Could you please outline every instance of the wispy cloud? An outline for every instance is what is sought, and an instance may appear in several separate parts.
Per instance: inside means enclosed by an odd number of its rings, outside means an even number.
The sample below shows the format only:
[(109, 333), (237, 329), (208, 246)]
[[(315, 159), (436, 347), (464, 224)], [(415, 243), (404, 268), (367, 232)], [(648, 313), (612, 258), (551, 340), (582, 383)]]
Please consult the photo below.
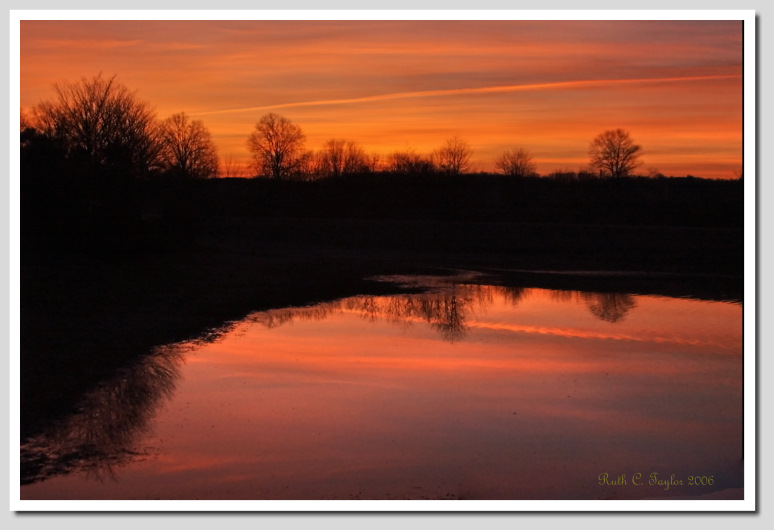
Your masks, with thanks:
[(284, 103), (251, 107), (192, 112), (190, 114), (199, 116), (219, 114), (247, 112), (288, 108), (355, 104), (404, 99), (499, 93), (509, 92), (569, 89), (591, 87), (603, 87), (625, 85), (694, 82), (737, 78), (741, 80), (741, 75), (725, 75), (626, 79), (608, 79), (568, 81), (467, 88), (402, 92), (352, 98), (333, 99)]
[(143, 44), (143, 40), (131, 39), (102, 39), (98, 38), (90, 39), (55, 39), (38, 39), (31, 45), (37, 48), (44, 49), (60, 49), (65, 48), (73, 50), (81, 49), (82, 50), (93, 50), (98, 49), (100, 50), (133, 47)]

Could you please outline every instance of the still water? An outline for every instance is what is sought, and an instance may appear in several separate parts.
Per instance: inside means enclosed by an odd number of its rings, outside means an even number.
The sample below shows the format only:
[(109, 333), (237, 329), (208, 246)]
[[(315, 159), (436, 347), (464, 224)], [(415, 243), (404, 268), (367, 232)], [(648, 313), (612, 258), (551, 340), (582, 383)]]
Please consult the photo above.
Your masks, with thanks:
[(78, 415), (22, 446), (22, 499), (535, 499), (742, 498), (742, 308), (741, 304), (634, 295), (499, 287), (434, 282), (426, 293), (383, 297), (356, 297), (314, 306), (255, 313), (225, 330), (214, 341), (165, 347), (87, 396)]

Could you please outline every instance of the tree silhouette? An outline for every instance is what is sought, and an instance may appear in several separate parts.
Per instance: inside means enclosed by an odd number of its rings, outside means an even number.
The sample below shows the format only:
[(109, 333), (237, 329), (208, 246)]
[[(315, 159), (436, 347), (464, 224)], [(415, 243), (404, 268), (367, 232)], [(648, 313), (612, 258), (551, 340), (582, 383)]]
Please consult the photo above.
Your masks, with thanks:
[(452, 175), (458, 175), (468, 170), (470, 165), (470, 160), (472, 153), (472, 149), (467, 141), (456, 136), (447, 140), (444, 146), (435, 151), (433, 155), (437, 169), (444, 173)]
[(392, 172), (401, 175), (424, 175), (433, 174), (436, 168), (432, 160), (415, 152), (411, 149), (404, 151), (398, 151), (391, 153), (388, 157), (387, 165)]
[(77, 169), (93, 176), (108, 174), (138, 177), (156, 167), (159, 148), (156, 119), (153, 112), (147, 104), (136, 99), (135, 94), (118, 82), (116, 76), (105, 79), (101, 74), (90, 79), (82, 78), (80, 82), (55, 85), (56, 100), (42, 102), (34, 109), (35, 127), (41, 134), (59, 144), (67, 161)]
[(521, 148), (517, 149), (510, 149), (506, 151), (494, 162), (497, 169), (507, 176), (518, 177), (526, 177), (535, 174), (537, 168), (536, 164), (532, 161), (532, 156), (527, 150)]
[(159, 135), (161, 144), (160, 155), (160, 161), (164, 170), (170, 174), (195, 179), (208, 178), (216, 176), (218, 171), (218, 159), (215, 145), (209, 132), (200, 120), (191, 121), (185, 113), (179, 113), (171, 116), (162, 122)]
[(305, 136), (300, 127), (281, 115), (270, 113), (261, 118), (248, 138), (248, 149), (252, 153), (255, 167), (259, 175), (270, 176), (278, 180), (287, 178), (295, 172), (303, 161)]
[(24, 109), (20, 109), (20, 132), (24, 132), (26, 130), (34, 128), (34, 125), (32, 120), (28, 113)]
[(365, 172), (369, 170), (369, 162), (364, 150), (354, 141), (339, 139), (330, 139), (325, 144), (320, 154), (320, 172), (327, 176), (336, 176), (356, 174)]
[(639, 165), (639, 158), (641, 150), (641, 146), (635, 144), (627, 131), (620, 129), (606, 131), (600, 134), (592, 141), (589, 151), (591, 158), (590, 166), (601, 174), (617, 178), (627, 176), (633, 169)]

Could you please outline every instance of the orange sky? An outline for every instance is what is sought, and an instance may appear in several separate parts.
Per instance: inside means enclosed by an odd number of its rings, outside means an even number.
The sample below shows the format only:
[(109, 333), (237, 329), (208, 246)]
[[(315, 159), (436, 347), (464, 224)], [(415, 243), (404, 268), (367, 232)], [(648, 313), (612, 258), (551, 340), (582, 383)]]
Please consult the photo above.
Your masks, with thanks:
[(307, 136), (307, 148), (316, 149), (332, 137), (356, 140), (368, 151), (383, 153), (410, 148), (427, 153), (455, 134), (473, 146), (473, 170), (493, 170), (493, 160), (505, 149), (522, 146), (532, 152), (542, 175), (558, 169), (577, 170), (588, 162), (588, 146), (593, 137), (607, 129), (624, 127), (643, 148), (642, 173), (651, 167), (667, 175), (730, 178), (742, 166), (742, 21), (21, 21), (20, 105), (23, 110), (53, 96), (52, 84), (97, 75), (115, 75), (141, 98), (154, 106), (160, 119), (182, 110), (206, 123), (222, 155), (247, 160), (246, 140), (259, 118), (267, 112), (279, 112), (300, 125)]

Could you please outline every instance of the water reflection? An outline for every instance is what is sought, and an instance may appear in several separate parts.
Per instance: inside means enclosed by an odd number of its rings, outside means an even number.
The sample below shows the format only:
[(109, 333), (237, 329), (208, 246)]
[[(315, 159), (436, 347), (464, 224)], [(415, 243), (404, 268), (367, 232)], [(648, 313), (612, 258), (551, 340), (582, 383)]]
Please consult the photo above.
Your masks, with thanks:
[(553, 298), (558, 301), (577, 301), (585, 303), (592, 314), (601, 320), (613, 323), (623, 320), (629, 311), (637, 305), (630, 294), (618, 293), (603, 293), (572, 291), (553, 291)]
[[(78, 470), (98, 479), (114, 476), (114, 466), (143, 455), (136, 448), (136, 443), (145, 433), (150, 420), (166, 398), (172, 397), (184, 351), (179, 347), (159, 348), (136, 365), (101, 385), (84, 398), (77, 413), (44, 433), (25, 441), (21, 448), (21, 471), (23, 484), (39, 481), (55, 475)], [(464, 284), (436, 285), (432, 292), (385, 297), (361, 296), (307, 307), (279, 309), (252, 314), (246, 321), (258, 323), (268, 328), (274, 328), (296, 321), (323, 320), (335, 312), (354, 313), (368, 321), (384, 320), (397, 325), (427, 324), (445, 341), (454, 342), (463, 340), (469, 332), (468, 321), (472, 316), (486, 311), (496, 297), (515, 307), (530, 296), (531, 290), (525, 288)], [(553, 297), (558, 301), (584, 302), (595, 317), (611, 323), (619, 322), (636, 305), (630, 295), (611, 293), (591, 293), (571, 291), (555, 291)], [(210, 339), (220, 337), (217, 332)]]
[[(464, 339), (469, 330), (468, 322), (470, 315), (486, 311), (497, 296), (512, 306), (517, 306), (528, 298), (533, 291), (529, 288), (465, 284), (451, 284), (444, 286), (437, 286), (431, 293), (398, 295), (387, 297), (361, 296), (307, 307), (278, 309), (254, 314), (247, 319), (272, 329), (297, 320), (305, 321), (326, 319), (332, 313), (341, 311), (360, 314), (362, 318), (371, 321), (384, 320), (401, 325), (423, 322), (429, 324), (445, 341), (454, 342)], [(570, 291), (552, 291), (552, 297), (559, 302), (575, 302), (585, 304), (592, 315), (605, 322), (616, 323), (623, 321), (630, 310), (637, 306), (631, 294)]]
[(21, 484), (28, 484), (77, 470), (97, 479), (114, 477), (114, 466), (143, 455), (136, 448), (137, 442), (146, 432), (150, 421), (164, 400), (172, 397), (178, 380), (182, 354), (181, 348), (159, 348), (136, 365), (123, 371), (111, 380), (104, 382), (97, 388), (84, 397), (77, 413), (39, 435), (26, 440), (21, 446)]
[[(361, 296), (313, 306), (253, 313), (219, 340), (185, 350), (161, 350), (89, 395), (77, 415), (22, 447), (24, 499), (417, 499), (563, 499), (642, 498), (721, 494), (737, 498), (742, 494), (742, 374), (741, 305), (672, 298), (437, 282), (429, 293), (379, 297)], [(657, 472), (664, 475), (713, 474), (714, 486), (668, 490), (600, 485), (597, 479), (602, 472), (613, 475)], [(116, 475), (120, 481), (83, 480)]]

